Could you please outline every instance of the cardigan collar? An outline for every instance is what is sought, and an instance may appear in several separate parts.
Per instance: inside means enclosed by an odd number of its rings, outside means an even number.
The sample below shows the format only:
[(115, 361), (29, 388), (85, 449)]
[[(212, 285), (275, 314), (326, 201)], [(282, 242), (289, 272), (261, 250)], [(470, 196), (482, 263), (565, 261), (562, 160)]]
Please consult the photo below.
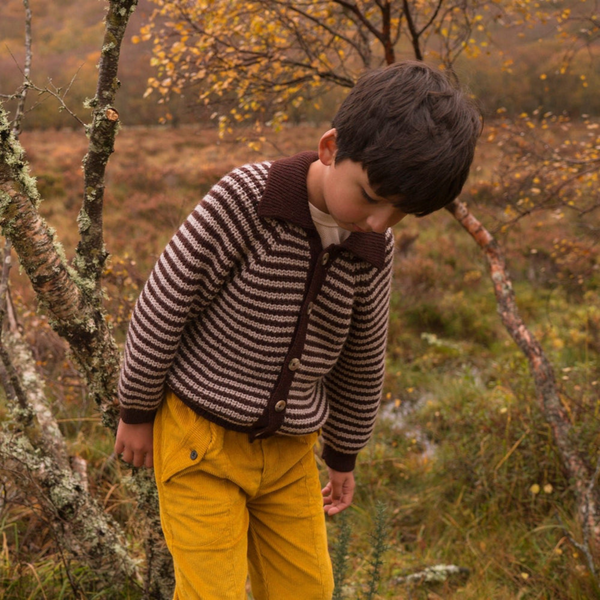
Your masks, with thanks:
[[(258, 207), (258, 213), (260, 217), (268, 217), (282, 219), (300, 226), (306, 230), (317, 232), (311, 216), (308, 201), (308, 193), (306, 184), (308, 171), (311, 163), (318, 159), (318, 154), (314, 152), (303, 152), (291, 157), (278, 160), (273, 163), (269, 170), (266, 186)], [(384, 233), (369, 232), (365, 233), (354, 232), (341, 244), (342, 248), (349, 250), (358, 257), (380, 269), (384, 266), (386, 242)]]

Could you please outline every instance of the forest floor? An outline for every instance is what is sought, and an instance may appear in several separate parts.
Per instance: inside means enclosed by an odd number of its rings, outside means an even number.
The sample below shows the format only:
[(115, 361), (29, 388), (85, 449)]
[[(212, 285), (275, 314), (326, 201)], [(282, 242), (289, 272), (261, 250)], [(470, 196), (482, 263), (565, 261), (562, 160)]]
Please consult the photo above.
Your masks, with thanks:
[[(494, 294), (483, 255), (450, 214), (442, 211), (422, 219), (408, 217), (395, 228), (397, 244), (384, 401), (374, 438), (358, 458), (356, 500), (345, 517), (351, 533), (343, 598), (511, 600), (524, 599), (586, 600), (600, 597), (600, 591), (574, 541), (581, 541), (581, 533), (573, 516), (573, 497), (548, 426), (541, 415), (526, 360), (504, 330), (497, 315)], [(544, 347), (554, 365), (563, 402), (575, 430), (574, 442), (592, 458), (599, 445), (600, 331), (600, 284), (598, 252), (598, 217), (541, 212), (503, 229), (503, 209), (489, 193), (499, 150), (483, 140), (463, 197), (504, 248), (522, 316)], [(112, 256), (105, 274), (106, 308), (119, 344), (123, 342), (130, 311), (152, 265), (175, 230), (204, 194), (222, 175), (238, 165), (314, 148), (324, 127), (305, 125), (274, 133), (257, 152), (244, 145), (219, 141), (214, 129), (122, 129), (108, 168), (105, 208), (106, 246)], [(136, 538), (136, 502), (122, 481), (129, 469), (113, 457), (111, 435), (102, 427), (95, 408), (90, 405), (64, 345), (49, 328), (19, 270), (13, 269), (13, 297), (39, 365), (49, 384), (48, 395), (73, 453), (87, 460), (91, 489), (104, 505), (124, 526), (141, 557), (143, 542)], [(71, 598), (66, 568), (91, 598), (138, 598), (134, 592), (119, 595), (94, 588), (93, 575), (60, 555), (38, 510), (28, 503), (0, 503), (0, 599)], [(40, 208), (65, 247), (67, 257), (72, 257), (78, 236), (76, 221), (82, 189), (81, 161), (88, 144), (83, 133), (65, 130), (25, 132), (21, 138), (44, 199)], [(378, 595), (369, 596), (371, 541), (379, 506), (383, 509), (386, 549)], [(440, 563), (460, 566), (462, 573), (437, 583), (406, 583), (402, 577)], [(333, 553), (340, 536), (340, 517), (328, 520)], [(4, 481), (5, 498), (14, 493), (9, 480)]]

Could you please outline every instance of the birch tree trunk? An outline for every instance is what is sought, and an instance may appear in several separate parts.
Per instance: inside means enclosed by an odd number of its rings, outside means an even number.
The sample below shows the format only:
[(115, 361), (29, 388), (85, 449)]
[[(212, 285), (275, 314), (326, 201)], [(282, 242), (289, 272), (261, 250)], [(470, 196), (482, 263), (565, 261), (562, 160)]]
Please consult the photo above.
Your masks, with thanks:
[[(89, 103), (93, 119), (88, 127), (89, 149), (84, 161), (84, 187), (82, 207), (78, 219), (80, 238), (73, 266), (69, 265), (56, 236), (39, 214), (38, 205), (41, 199), (17, 138), (21, 118), (12, 131), (7, 114), (0, 105), (0, 227), (18, 255), (21, 267), (30, 280), (41, 308), (55, 331), (66, 340), (105, 425), (114, 433), (118, 422), (117, 381), (120, 363), (118, 350), (106, 321), (102, 301), (101, 277), (108, 254), (103, 242), (102, 219), (105, 169), (113, 147), (120, 120), (114, 104), (119, 84), (117, 73), (121, 45), (130, 16), (138, 0), (109, 0), (95, 97)], [(84, 482), (70, 466), (64, 440), (43, 400), (43, 388), (22, 340), (13, 340), (3, 354), (7, 395), (15, 399), (12, 414), (18, 427), (2, 432), (0, 456), (8, 463), (20, 465), (40, 493), (42, 504), (56, 520), (55, 533), (63, 545), (107, 581), (142, 580), (137, 567), (129, 556), (118, 524), (104, 513), (87, 491)], [(147, 571), (143, 582), (146, 598), (170, 598), (174, 584), (172, 561), (164, 542), (160, 525), (156, 490), (152, 474), (144, 470), (136, 470), (131, 486), (146, 522)], [(29, 78), (30, 46), (24, 90), (33, 86)], [(16, 392), (23, 380), (32, 384)], [(29, 39), (30, 11), (26, 2)]]

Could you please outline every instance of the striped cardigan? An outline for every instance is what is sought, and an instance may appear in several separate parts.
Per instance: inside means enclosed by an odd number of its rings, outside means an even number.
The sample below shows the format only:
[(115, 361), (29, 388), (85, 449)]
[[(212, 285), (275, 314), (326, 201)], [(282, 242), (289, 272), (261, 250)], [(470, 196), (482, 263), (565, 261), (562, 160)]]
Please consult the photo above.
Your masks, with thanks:
[(392, 230), (383, 233), (352, 233), (344, 243), (323, 248), (309, 211), (306, 183), (308, 168), (318, 155), (307, 151), (291, 158), (240, 167), (216, 184), (179, 229), (158, 260), (136, 304), (129, 327), (119, 385), (122, 420), (130, 424), (151, 422), (162, 400), (166, 384), (191, 409), (225, 428), (249, 433), (251, 440), (277, 434), (303, 435), (322, 428), (325, 462), (338, 471), (352, 471), (358, 451), (367, 444), (373, 429), (382, 392), (393, 248)]

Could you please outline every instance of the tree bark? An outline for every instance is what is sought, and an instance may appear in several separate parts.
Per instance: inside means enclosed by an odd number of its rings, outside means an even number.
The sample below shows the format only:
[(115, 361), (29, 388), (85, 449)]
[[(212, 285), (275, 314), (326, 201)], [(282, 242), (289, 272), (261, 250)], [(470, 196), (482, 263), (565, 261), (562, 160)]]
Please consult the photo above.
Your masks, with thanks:
[(502, 322), (509, 334), (528, 359), (541, 411), (552, 430), (554, 439), (560, 454), (564, 468), (574, 488), (577, 507), (578, 518), (585, 537), (589, 537), (593, 548), (600, 551), (600, 494), (595, 480), (597, 473), (578, 452), (572, 442), (573, 431), (567, 414), (561, 403), (553, 369), (540, 344), (524, 323), (516, 304), (514, 291), (507, 271), (505, 261), (498, 243), (479, 221), (469, 212), (465, 204), (456, 200), (446, 208), (473, 238), (483, 252), (488, 262), (497, 302), (497, 309)]
[[(130, 556), (120, 527), (87, 492), (84, 481), (71, 469), (64, 439), (45, 401), (44, 387), (36, 371), (33, 357), (23, 339), (9, 335), (8, 351), (15, 369), (18, 373), (26, 399), (37, 418), (24, 425), (17, 414), (13, 420), (18, 426), (0, 431), (0, 456), (4, 469), (14, 472), (16, 478), (23, 479), (24, 487), (30, 489), (43, 508), (60, 546), (67, 549), (76, 558), (88, 566), (103, 583), (110, 585), (141, 580), (136, 563)], [(11, 413), (22, 411), (22, 407), (14, 403)], [(3, 369), (2, 380), (6, 379), (6, 373)], [(11, 387), (4, 380), (6, 390)]]
[[(23, 269), (31, 281), (41, 308), (45, 311), (54, 330), (69, 343), (73, 355), (85, 378), (89, 393), (100, 410), (104, 424), (115, 433), (118, 422), (117, 382), (120, 363), (118, 350), (104, 316), (100, 281), (107, 255), (103, 242), (102, 217), (105, 167), (114, 148), (114, 139), (118, 129), (118, 114), (113, 105), (118, 86), (117, 71), (121, 43), (130, 16), (138, 0), (109, 0), (96, 97), (90, 102), (94, 121), (89, 129), (90, 145), (85, 160), (85, 185), (83, 203), (78, 220), (81, 237), (74, 263), (75, 269), (68, 265), (63, 252), (52, 231), (38, 213), (37, 206), (41, 200), (34, 180), (30, 175), (22, 148), (11, 131), (5, 111), (0, 107), (0, 227), (17, 252)], [(2, 457), (18, 458), (46, 494), (49, 508), (54, 511), (64, 535), (66, 546), (76, 555), (84, 554), (92, 561), (105, 561), (110, 553), (123, 565), (111, 564), (115, 577), (138, 575), (108, 517), (83, 490), (83, 485), (69, 465), (64, 442), (58, 430), (54, 443), (47, 444), (42, 434), (53, 418), (47, 408), (36, 413), (37, 419), (29, 419), (27, 435), (3, 439)], [(147, 536), (148, 567), (145, 588), (147, 598), (167, 598), (172, 596), (174, 581), (171, 557), (162, 539), (155, 486), (152, 475), (141, 471), (134, 474), (131, 484), (140, 508), (151, 529)], [(45, 449), (41, 458), (34, 449), (40, 447)]]
[(119, 116), (113, 105), (120, 83), (117, 77), (121, 45), (130, 16), (135, 9), (138, 0), (109, 0), (109, 7), (105, 22), (105, 30), (99, 66), (99, 73), (95, 97), (87, 103), (93, 110), (93, 120), (89, 133), (89, 145), (88, 152), (83, 161), (84, 167), (84, 188), (83, 203), (78, 219), (81, 240), (78, 246), (74, 263), (82, 277), (94, 283), (96, 292), (100, 294), (100, 280), (108, 254), (104, 246), (102, 217), (104, 190), (104, 178), (107, 162), (114, 149), (114, 141), (118, 130)]
[(2, 232), (12, 243), (23, 269), (29, 278), (42, 308), (47, 312), (53, 329), (69, 342), (73, 354), (85, 377), (92, 397), (101, 410), (105, 424), (115, 432), (118, 416), (114, 402), (119, 365), (118, 351), (101, 310), (90, 298), (84, 282), (67, 265), (62, 248), (56, 241), (53, 233), (38, 212), (39, 194), (24, 162), (22, 149), (10, 132), (10, 126), (5, 112), (0, 107), (0, 194), (0, 225)]

